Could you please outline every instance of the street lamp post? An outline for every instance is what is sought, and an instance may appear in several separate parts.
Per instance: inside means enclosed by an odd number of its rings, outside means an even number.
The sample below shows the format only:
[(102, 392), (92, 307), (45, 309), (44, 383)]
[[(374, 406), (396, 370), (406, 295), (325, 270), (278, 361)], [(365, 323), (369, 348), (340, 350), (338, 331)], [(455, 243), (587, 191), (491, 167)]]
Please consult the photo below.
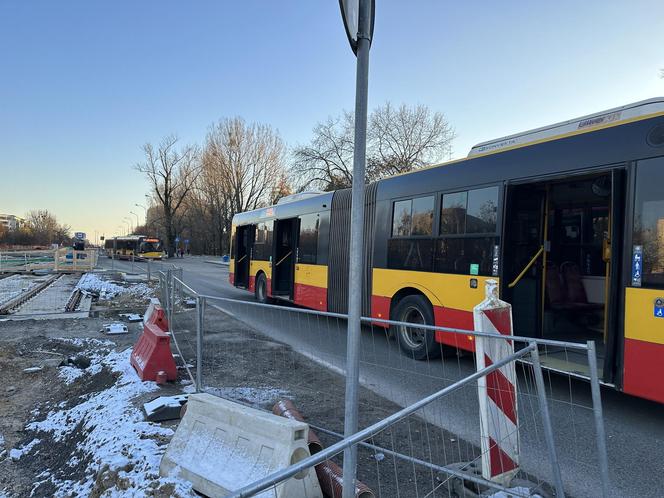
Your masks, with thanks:
[[(125, 235), (127, 235), (132, 231), (131, 228), (132, 221), (128, 218), (126, 216), (123, 220), (123, 221), (126, 225), (126, 228)], [(128, 220), (130, 221), (127, 221)]]
[[(348, 318), (344, 434), (348, 438), (358, 431), (359, 358), (362, 304), (364, 199), (365, 179), (368, 83), (369, 55), (374, 23), (374, 0), (340, 0), (341, 12), (349, 42), (356, 56), (356, 83), (354, 153), (352, 189), (349, 270)], [(343, 463), (343, 498), (354, 498), (357, 464), (357, 446), (352, 446), (344, 450)]]
[(129, 224), (129, 227), (130, 233), (133, 233), (133, 220), (129, 217), (125, 216), (123, 219), (126, 223), (128, 220)]
[(145, 215), (145, 223), (147, 226), (147, 209), (144, 205), (137, 203), (136, 202), (135, 206), (143, 208)]
[(139, 218), (137, 214), (135, 212), (131, 211), (130, 210), (130, 214), (133, 214), (136, 218), (136, 228), (138, 228), (139, 224)]

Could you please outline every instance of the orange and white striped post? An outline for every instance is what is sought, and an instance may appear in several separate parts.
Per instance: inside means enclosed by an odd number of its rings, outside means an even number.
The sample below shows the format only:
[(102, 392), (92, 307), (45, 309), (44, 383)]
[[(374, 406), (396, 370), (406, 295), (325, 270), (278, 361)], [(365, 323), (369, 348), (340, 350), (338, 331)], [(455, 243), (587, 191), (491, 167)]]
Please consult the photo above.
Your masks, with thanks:
[[(482, 460), (482, 474), (485, 479), (507, 486), (519, 469), (519, 442), (516, 381), (516, 365), (512, 362), (492, 372), (478, 380), (478, 389), (480, 413), (480, 429)], [(494, 280), (486, 280), (486, 298), (473, 309), (475, 331), (509, 336), (513, 335), (512, 318), (512, 309), (510, 304), (498, 298), (498, 282)], [(514, 341), (477, 336), (476, 341), (476, 364), (478, 371), (514, 353)]]

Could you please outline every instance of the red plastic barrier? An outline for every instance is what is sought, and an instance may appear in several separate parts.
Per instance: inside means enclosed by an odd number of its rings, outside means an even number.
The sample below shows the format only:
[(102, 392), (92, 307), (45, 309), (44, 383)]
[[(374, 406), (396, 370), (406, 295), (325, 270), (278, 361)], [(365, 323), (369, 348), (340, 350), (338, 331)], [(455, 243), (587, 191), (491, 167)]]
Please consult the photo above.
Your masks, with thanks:
[(158, 373), (162, 371), (166, 373), (167, 380), (176, 380), (177, 376), (177, 368), (170, 347), (170, 336), (162, 327), (166, 322), (165, 316), (161, 307), (156, 307), (154, 312), (146, 324), (144, 324), (144, 330), (135, 345), (130, 358), (131, 365), (135, 368), (141, 380), (146, 381), (146, 380), (155, 381), (158, 379)]
[(166, 315), (164, 309), (159, 305), (155, 304), (153, 312), (150, 315), (147, 322), (157, 325), (162, 331), (168, 331), (168, 323)]

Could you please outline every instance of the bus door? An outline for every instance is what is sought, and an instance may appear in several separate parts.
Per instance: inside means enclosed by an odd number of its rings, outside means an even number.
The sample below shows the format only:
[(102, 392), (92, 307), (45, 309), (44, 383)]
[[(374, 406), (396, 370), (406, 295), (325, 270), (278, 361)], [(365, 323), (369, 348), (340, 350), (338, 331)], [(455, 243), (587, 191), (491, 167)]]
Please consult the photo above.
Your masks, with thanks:
[(254, 240), (254, 225), (246, 225), (244, 226), (238, 226), (236, 230), (235, 241), (234, 245), (235, 249), (234, 260), (235, 264), (234, 275), (234, 286), (247, 289), (249, 285), (251, 251)]
[(276, 297), (281, 297), (293, 300), (294, 296), (294, 274), (297, 255), (297, 249), (299, 225), (299, 218), (291, 218), (287, 219), (274, 220), (272, 267), (272, 295)]
[(504, 284), (502, 290), (503, 298), (512, 304), (514, 333), (518, 335), (537, 337), (541, 337), (541, 315), (540, 310), (542, 299), (542, 261), (544, 233), (544, 218), (546, 198), (546, 191), (542, 186), (529, 184), (523, 185), (509, 186), (506, 194), (507, 210), (505, 218), (505, 231), (503, 247), (503, 266)]
[[(613, 349), (616, 319), (611, 318), (617, 306), (616, 292), (619, 281), (612, 277), (612, 247), (619, 247), (611, 237), (617, 206), (612, 201), (615, 187), (620, 187), (621, 172), (598, 174), (568, 178), (561, 180), (517, 185), (508, 187), (508, 208), (505, 226), (504, 273), (507, 288), (503, 289), (506, 300), (513, 304), (515, 334), (572, 342), (596, 341), (599, 367), (600, 377), (604, 371), (604, 361), (613, 362)], [(581, 351), (560, 350), (550, 347), (543, 354), (543, 364), (551, 368), (588, 376), (587, 356)], [(612, 365), (607, 365), (606, 377), (611, 377)]]

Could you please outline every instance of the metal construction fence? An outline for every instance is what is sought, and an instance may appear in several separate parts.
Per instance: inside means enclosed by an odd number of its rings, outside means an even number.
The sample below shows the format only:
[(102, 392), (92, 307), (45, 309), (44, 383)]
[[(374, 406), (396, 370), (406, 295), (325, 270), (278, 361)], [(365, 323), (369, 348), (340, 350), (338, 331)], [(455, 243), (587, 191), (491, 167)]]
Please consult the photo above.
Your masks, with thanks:
[(137, 312), (147, 297), (152, 294), (152, 286), (157, 280), (157, 271), (169, 269), (173, 271), (174, 265), (168, 262), (139, 260), (118, 261), (105, 258), (98, 258), (97, 250), (74, 251), (66, 248), (54, 251), (0, 253), (0, 317), (4, 319), (55, 318), (79, 318), (88, 315), (95, 303), (97, 310), (113, 312)]
[[(360, 357), (359, 433), (343, 436), (346, 347), (346, 315), (314, 311), (286, 305), (261, 304), (254, 301), (199, 294), (185, 284), (181, 270), (158, 271), (161, 300), (165, 305), (175, 342), (198, 393), (203, 391), (268, 411), (281, 399), (287, 398), (295, 404), (327, 448), (277, 474), (237, 491), (236, 496), (250, 496), (278, 486), (304, 469), (319, 468), (320, 462), (331, 461), (343, 467), (343, 449), (355, 445), (358, 449), (357, 478), (378, 496), (428, 497), (447, 496), (487, 496), (503, 491), (515, 496), (611, 496), (600, 392), (598, 365), (594, 342), (581, 344), (478, 332), (363, 318)], [(482, 415), (478, 393), (495, 370), (508, 363), (516, 368), (514, 391), (501, 387), (495, 389), (499, 397), (515, 396), (515, 424), (500, 428), (497, 446), (518, 444), (517, 467), (510, 479), (488, 481), (482, 477), (482, 468), (493, 456), (480, 439), (496, 420)], [(474, 354), (442, 345), (425, 360), (417, 361), (401, 352), (391, 332), (405, 326), (426, 334), (440, 329), (461, 340), (513, 343), (513, 353), (478, 370)], [(574, 371), (553, 373), (549, 367), (567, 361)], [(590, 382), (578, 379), (581, 374), (589, 376)]]
[(98, 253), (96, 249), (80, 250), (76, 250), (69, 248), (62, 248), (53, 250), (16, 251), (0, 252), (0, 273), (10, 273), (42, 271), (71, 272), (80, 272), (91, 271), (97, 264), (97, 257)]

